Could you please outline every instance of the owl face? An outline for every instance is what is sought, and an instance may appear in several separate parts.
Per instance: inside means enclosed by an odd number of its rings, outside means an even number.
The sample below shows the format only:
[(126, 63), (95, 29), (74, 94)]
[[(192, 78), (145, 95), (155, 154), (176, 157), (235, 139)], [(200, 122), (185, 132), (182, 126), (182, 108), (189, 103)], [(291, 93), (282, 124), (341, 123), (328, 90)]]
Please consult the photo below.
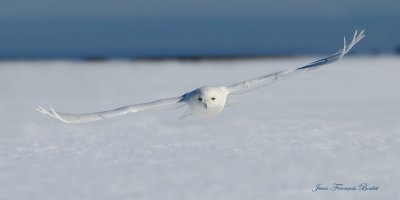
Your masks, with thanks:
[(212, 115), (216, 115), (218, 114), (224, 109), (226, 101), (227, 93), (223, 88), (215, 87), (205, 87), (197, 90), (196, 94), (193, 97), (192, 101), (191, 106), (189, 106), (192, 110), (194, 114), (200, 115), (204, 115), (208, 116)]

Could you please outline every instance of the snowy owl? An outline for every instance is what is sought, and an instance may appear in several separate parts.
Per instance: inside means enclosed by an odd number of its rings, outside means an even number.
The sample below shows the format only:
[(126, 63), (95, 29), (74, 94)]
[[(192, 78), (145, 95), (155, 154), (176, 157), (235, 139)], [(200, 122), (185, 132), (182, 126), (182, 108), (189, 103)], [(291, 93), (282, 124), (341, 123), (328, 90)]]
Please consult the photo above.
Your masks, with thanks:
[(57, 119), (65, 123), (82, 123), (100, 120), (106, 118), (116, 117), (130, 113), (152, 110), (170, 108), (177, 108), (186, 106), (187, 110), (184, 115), (215, 116), (221, 113), (227, 105), (227, 96), (232, 95), (241, 94), (247, 92), (266, 86), (280, 79), (299, 72), (318, 68), (318, 67), (335, 62), (341, 59), (344, 55), (350, 51), (352, 47), (365, 37), (364, 30), (359, 33), (356, 31), (350, 44), (346, 44), (346, 40), (344, 37), (344, 47), (332, 55), (326, 57), (310, 63), (304, 66), (292, 69), (276, 72), (268, 75), (227, 86), (206, 87), (202, 87), (186, 93), (181, 96), (172, 98), (158, 100), (146, 103), (127, 106), (111, 110), (101, 112), (77, 114), (73, 114), (58, 112), (51, 108), (49, 111), (42, 107), (38, 107), (37, 110), (41, 113)]

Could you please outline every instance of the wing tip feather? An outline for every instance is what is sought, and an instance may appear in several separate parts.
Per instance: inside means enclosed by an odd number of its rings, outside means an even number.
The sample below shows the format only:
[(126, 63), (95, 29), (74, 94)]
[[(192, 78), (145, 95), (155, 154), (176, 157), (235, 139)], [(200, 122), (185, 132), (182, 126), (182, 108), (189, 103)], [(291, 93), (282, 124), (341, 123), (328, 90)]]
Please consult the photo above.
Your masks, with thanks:
[(51, 111), (55, 117), (56, 118), (61, 121), (65, 123), (73, 123), (63, 118), (51, 107), (50, 108)]
[(50, 106), (50, 111), (41, 106), (37, 106), (39, 107), (36, 107), (36, 111), (37, 111), (42, 114), (47, 115), (51, 117), (59, 120), (65, 123), (71, 123), (71, 122), (63, 118), (51, 107)]
[(52, 116), (50, 117), (54, 117), (55, 116), (43, 107), (42, 106), (38, 106), (37, 108), (36, 106), (36, 111), (37, 111), (42, 114)]

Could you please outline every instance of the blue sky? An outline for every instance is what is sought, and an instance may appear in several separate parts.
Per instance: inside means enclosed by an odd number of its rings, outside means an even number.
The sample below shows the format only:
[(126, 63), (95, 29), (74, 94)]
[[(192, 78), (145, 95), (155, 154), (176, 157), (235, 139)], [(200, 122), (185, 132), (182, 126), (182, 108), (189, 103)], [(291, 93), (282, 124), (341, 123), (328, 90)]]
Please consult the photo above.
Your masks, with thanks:
[(372, 52), (393, 52), (400, 44), (399, 10), (400, 1), (390, 0), (373, 1), (367, 0), (330, 1), (314, 0), (286, 0), (276, 1), (254, 0), (118, 0), (111, 1), (103, 0), (73, 0), (67, 1), (45, 0), (2, 0), (0, 8), (0, 58), (6, 59), (13, 58), (73, 58), (96, 57), (118, 57), (122, 58), (182, 56), (232, 56), (298, 54), (323, 54), (339, 48), (343, 36), (350, 36), (355, 29), (367, 28), (367, 38), (355, 52), (365, 53)]
[(333, 17), (344, 15), (371, 14), (372, 15), (398, 15), (400, 6), (400, 1), (396, 0), (337, 0), (333, 1), (317, 0), (246, 0), (70, 0), (66, 1), (54, 0), (2, 0), (0, 8), (0, 18), (62, 17), (113, 17), (117, 16), (154, 15), (260, 15), (271, 15), (275, 16), (296, 15), (328, 16)]

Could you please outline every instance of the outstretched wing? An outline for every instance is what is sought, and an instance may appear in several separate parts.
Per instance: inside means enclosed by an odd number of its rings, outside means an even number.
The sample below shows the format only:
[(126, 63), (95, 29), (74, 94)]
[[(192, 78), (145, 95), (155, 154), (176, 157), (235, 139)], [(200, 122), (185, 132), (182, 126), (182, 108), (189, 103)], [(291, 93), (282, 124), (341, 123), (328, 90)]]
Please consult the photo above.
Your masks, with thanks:
[(183, 106), (185, 103), (181, 101), (182, 97), (175, 97), (177, 98), (172, 98), (159, 100), (141, 104), (127, 106), (107, 111), (91, 113), (75, 114), (56, 112), (54, 109), (50, 108), (50, 112), (42, 107), (38, 107), (36, 110), (43, 114), (50, 116), (59, 120), (65, 123), (82, 123), (100, 120), (106, 118), (116, 117), (130, 113), (139, 112), (149, 110), (153, 110), (171, 108), (177, 108)]
[(274, 73), (261, 77), (255, 79), (242, 82), (228, 86), (230, 94), (239, 94), (251, 91), (268, 85), (272, 83), (281, 78), (286, 77), (293, 74), (301, 71), (319, 68), (320, 66), (328, 64), (333, 63), (340, 60), (346, 54), (350, 51), (352, 47), (365, 37), (364, 30), (359, 33), (355, 32), (353, 39), (351, 43), (347, 45), (344, 37), (344, 47), (335, 53), (331, 55), (326, 57), (310, 63), (304, 66), (298, 68), (281, 71)]

